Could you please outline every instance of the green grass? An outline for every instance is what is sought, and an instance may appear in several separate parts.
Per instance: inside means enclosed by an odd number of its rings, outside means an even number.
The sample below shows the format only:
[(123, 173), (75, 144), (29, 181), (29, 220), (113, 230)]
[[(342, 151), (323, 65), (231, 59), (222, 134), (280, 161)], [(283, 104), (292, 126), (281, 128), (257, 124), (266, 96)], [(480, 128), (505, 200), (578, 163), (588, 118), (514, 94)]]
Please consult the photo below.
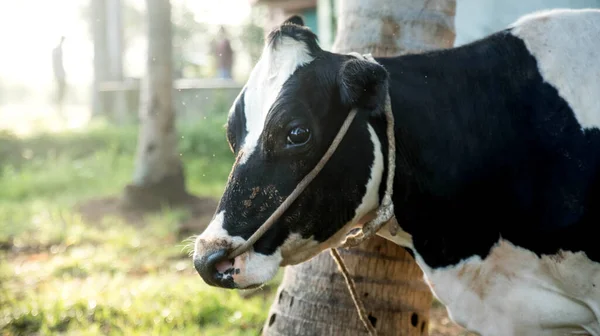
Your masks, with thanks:
[[(29, 138), (18, 138), (0, 133), (0, 335), (257, 335), (264, 321), (274, 293), (267, 287), (262, 294), (244, 299), (238, 291), (223, 290), (206, 286), (194, 270), (182, 237), (177, 236), (177, 226), (187, 214), (172, 210), (149, 216), (144, 227), (129, 225), (116, 218), (107, 219), (100, 223), (86, 223), (73, 207), (82, 200), (119, 194), (131, 178), (137, 137), (136, 128), (118, 128), (106, 126), (93, 128), (79, 133), (37, 135)], [(234, 159), (224, 139), (223, 119), (214, 118), (180, 128), (180, 153), (185, 165), (188, 189), (196, 195), (219, 197)]]

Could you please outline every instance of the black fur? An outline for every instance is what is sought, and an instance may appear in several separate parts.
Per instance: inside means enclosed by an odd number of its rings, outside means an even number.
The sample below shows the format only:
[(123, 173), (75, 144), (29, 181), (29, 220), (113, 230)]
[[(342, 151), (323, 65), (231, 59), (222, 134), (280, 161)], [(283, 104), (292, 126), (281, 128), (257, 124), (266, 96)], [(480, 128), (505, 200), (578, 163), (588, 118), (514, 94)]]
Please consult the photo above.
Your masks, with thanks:
[(240, 141), (244, 139), (247, 134), (246, 125), (245, 112), (244, 114), (245, 107), (244, 100), (245, 92), (244, 88), (236, 99), (233, 108), (232, 114), (229, 116), (227, 124), (227, 133), (226, 131), (227, 138), (230, 148), (234, 154), (238, 153), (240, 145), (241, 145)]
[(403, 228), (413, 235), (415, 249), (431, 267), (441, 267), (456, 263), (473, 255), (485, 257), (500, 237), (539, 254), (554, 254), (560, 250), (583, 251), (593, 260), (600, 261), (600, 248), (593, 238), (594, 227), (600, 222), (599, 203), (600, 134), (598, 130), (582, 131), (570, 107), (540, 75), (535, 58), (528, 52), (523, 42), (507, 30), (460, 48), (394, 58), (377, 59), (390, 72), (392, 104), (395, 116), (399, 159), (406, 163), (398, 169), (394, 199), (397, 217)]
[(388, 79), (387, 71), (383, 67), (368, 61), (355, 58), (352, 58), (342, 63), (339, 73), (339, 78), (341, 102), (345, 107), (359, 107), (376, 113), (380, 113), (384, 111), (386, 95), (388, 91), (387, 87)]
[(300, 16), (294, 16), (290, 18), (277, 28), (270, 32), (267, 38), (267, 44), (274, 48), (278, 48), (280, 40), (284, 37), (290, 37), (298, 41), (300, 41), (306, 44), (310, 53), (314, 56), (318, 55), (322, 51), (318, 43), (318, 39), (317, 35), (304, 25), (304, 23)]
[(298, 15), (291, 15), (287, 20), (282, 23), (283, 25), (292, 24), (300, 26), (305, 26), (304, 21), (302, 17)]
[[(338, 70), (347, 57), (341, 57), (321, 51), (317, 59), (308, 66), (302, 67), (286, 82), (268, 114), (264, 129), (257, 148), (243, 165), (235, 165), (218, 210), (225, 210), (224, 227), (230, 235), (248, 238), (268, 218), (308, 172), (316, 165), (331, 143), (351, 107), (341, 104)], [(369, 139), (366, 123), (369, 114), (360, 115), (351, 126), (346, 137), (324, 168), (278, 223), (263, 236), (254, 246), (255, 251), (265, 254), (272, 254), (292, 232), (300, 234), (304, 238), (312, 237), (318, 241), (324, 241), (338, 231), (341, 226), (353, 218), (355, 209), (361, 202), (369, 176), (370, 167), (362, 162), (373, 162), (373, 148), (370, 142), (356, 143), (355, 139)], [(287, 132), (295, 125), (305, 125), (311, 130), (312, 136), (308, 144), (300, 147), (286, 147)], [(228, 124), (232, 129), (228, 134), (243, 134), (238, 130), (246, 128), (240, 116), (245, 113), (240, 102)], [(243, 142), (244, 138), (230, 137), (230, 142), (238, 144)], [(348, 157), (361, 157), (361, 162), (349, 161)], [(347, 176), (356, 176), (352, 180)], [(340, 190), (347, 191), (340, 195)]]
[[(367, 121), (374, 128), (386, 153), (385, 119), (380, 109), (387, 90), (390, 94), (395, 119), (397, 156), (394, 195), (396, 215), (401, 226), (413, 236), (415, 250), (431, 268), (452, 265), (474, 255), (485, 257), (500, 237), (538, 254), (554, 254), (560, 250), (583, 251), (593, 260), (600, 261), (600, 247), (595, 241), (594, 227), (600, 220), (600, 130), (582, 131), (570, 107), (540, 75), (535, 58), (528, 52), (523, 42), (506, 30), (462, 47), (419, 54), (377, 59), (379, 65), (320, 50), (314, 35), (294, 18), (270, 34), (269, 42), (274, 44), (285, 35), (306, 43), (315, 60), (297, 70), (285, 84), (270, 112), (258, 148), (243, 166), (235, 166), (220, 205), (226, 212), (225, 227), (229, 234), (246, 238), (255, 231), (321, 158), (351, 108), (356, 107), (373, 112), (359, 114), (338, 149), (324, 169), (283, 217), (255, 246), (256, 251), (270, 255), (293, 232), (324, 242), (352, 217), (364, 194), (373, 158), (373, 148), (367, 128)], [(244, 107), (239, 101), (229, 123), (228, 138), (237, 149), (245, 134)], [(286, 148), (285, 137), (291, 126), (303, 124), (311, 129), (312, 137), (308, 145), (297, 148)], [(261, 191), (252, 196), (254, 187), (260, 187)], [(380, 196), (386, 187), (381, 183)]]

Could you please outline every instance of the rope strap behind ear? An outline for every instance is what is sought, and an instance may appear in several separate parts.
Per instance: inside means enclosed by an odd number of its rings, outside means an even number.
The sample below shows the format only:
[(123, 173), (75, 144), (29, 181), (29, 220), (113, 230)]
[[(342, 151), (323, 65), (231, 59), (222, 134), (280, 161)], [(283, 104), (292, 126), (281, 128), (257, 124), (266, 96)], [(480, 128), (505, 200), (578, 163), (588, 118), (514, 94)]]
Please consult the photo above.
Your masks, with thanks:
[[(395, 166), (395, 160), (396, 148), (394, 128), (394, 118), (391, 105), (391, 100), (388, 92), (386, 96), (384, 111), (386, 117), (387, 125), (388, 153), (388, 165), (386, 185), (386, 190), (382, 202), (376, 212), (376, 217), (364, 225), (359, 233), (347, 237), (341, 247), (351, 247), (356, 246), (375, 235), (382, 227), (394, 217), (394, 205), (392, 200)], [(348, 54), (360, 59), (364, 59), (370, 62), (377, 63), (371, 54), (362, 55), (354, 52)], [(397, 230), (391, 230), (390, 233), (394, 236)]]
[[(394, 129), (394, 121), (389, 94), (387, 92), (384, 109), (387, 123), (388, 155), (388, 170), (386, 184), (386, 190), (382, 201), (376, 213), (376, 217), (364, 225), (359, 233), (351, 236), (348, 236), (341, 247), (350, 247), (358, 245), (376, 234), (384, 225), (392, 220), (394, 216), (394, 207), (392, 199), (395, 167), (395, 159), (396, 147)], [(360, 318), (368, 333), (372, 336), (377, 335), (377, 331), (370, 322), (364, 305), (357, 293), (355, 284), (341, 256), (336, 248), (331, 248), (330, 252), (345, 280), (348, 289)], [(371, 62), (376, 62), (370, 54), (362, 55), (352, 51), (350, 54), (358, 58), (367, 60)], [(393, 237), (397, 234), (399, 227), (395, 220), (390, 225), (390, 233)]]

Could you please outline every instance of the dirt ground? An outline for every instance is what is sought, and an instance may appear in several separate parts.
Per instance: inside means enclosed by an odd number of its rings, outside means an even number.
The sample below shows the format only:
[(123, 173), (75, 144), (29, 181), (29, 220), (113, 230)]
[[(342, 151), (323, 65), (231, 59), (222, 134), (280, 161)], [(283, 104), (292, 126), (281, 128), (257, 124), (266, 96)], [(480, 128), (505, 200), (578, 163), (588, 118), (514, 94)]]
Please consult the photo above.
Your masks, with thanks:
[[(109, 198), (97, 199), (88, 201), (77, 206), (78, 212), (82, 215), (83, 219), (91, 223), (98, 222), (107, 216), (121, 218), (126, 222), (138, 226), (143, 226), (146, 213), (142, 211), (123, 208), (120, 204), (120, 200), (114, 196)], [(206, 226), (212, 217), (217, 206), (217, 201), (211, 198), (207, 198), (193, 197), (191, 201), (185, 205), (191, 215), (183, 220), (179, 229), (179, 236), (186, 237), (200, 233)], [(467, 332), (462, 328), (450, 321), (445, 307), (438, 302), (435, 302), (431, 309), (430, 313), (429, 334), (432, 336), (469, 336), (476, 335)]]

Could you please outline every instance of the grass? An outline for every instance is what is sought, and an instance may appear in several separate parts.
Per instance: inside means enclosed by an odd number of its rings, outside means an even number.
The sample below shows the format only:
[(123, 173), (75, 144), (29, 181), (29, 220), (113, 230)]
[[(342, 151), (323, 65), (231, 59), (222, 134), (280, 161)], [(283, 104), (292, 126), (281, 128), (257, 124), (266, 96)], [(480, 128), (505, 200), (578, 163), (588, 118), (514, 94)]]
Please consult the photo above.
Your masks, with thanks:
[[(183, 237), (178, 236), (177, 227), (186, 214), (171, 210), (149, 216), (144, 227), (128, 225), (117, 218), (109, 218), (100, 223), (87, 223), (73, 208), (81, 200), (119, 194), (133, 174), (133, 160), (137, 139), (136, 129), (100, 126), (78, 133), (44, 134), (23, 139), (0, 133), (0, 335), (258, 335), (274, 295), (267, 287), (262, 294), (244, 299), (238, 291), (221, 290), (205, 286), (195, 272), (184, 247)], [(215, 118), (180, 127), (180, 152), (186, 168), (187, 186), (195, 195), (219, 197), (233, 161), (225, 140), (223, 125), (224, 119)]]

